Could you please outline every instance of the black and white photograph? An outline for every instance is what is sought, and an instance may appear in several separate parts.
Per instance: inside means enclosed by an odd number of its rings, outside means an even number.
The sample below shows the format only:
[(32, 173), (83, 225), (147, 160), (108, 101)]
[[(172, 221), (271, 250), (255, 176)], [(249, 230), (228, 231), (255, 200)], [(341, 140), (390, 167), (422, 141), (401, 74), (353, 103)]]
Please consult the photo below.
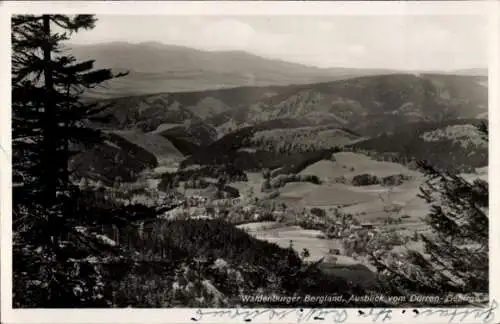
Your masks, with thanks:
[(361, 14), (283, 15), (231, 13), (212, 15), (129, 14), (28, 12), (10, 15), (10, 105), (11, 141), (11, 169), (12, 309), (115, 308), (354, 308), (484, 307), (490, 303), (489, 149), (489, 100), (490, 17), (478, 14)]

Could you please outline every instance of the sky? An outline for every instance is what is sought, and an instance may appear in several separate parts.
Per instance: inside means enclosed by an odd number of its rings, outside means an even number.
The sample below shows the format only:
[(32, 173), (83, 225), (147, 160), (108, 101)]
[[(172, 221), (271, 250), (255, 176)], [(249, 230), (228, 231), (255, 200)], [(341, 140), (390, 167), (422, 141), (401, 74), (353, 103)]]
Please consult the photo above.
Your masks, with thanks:
[(221, 50), (241, 50), (265, 57), (320, 67), (381, 68), (412, 70), (450, 70), (488, 67), (488, 20), (483, 16), (434, 15), (424, 16), (195, 16), (151, 16), (99, 15), (95, 30), (78, 32), (72, 39), (72, 43), (89, 44), (118, 41), (124, 41), (132, 43), (153, 42), (185, 46), (208, 51)]

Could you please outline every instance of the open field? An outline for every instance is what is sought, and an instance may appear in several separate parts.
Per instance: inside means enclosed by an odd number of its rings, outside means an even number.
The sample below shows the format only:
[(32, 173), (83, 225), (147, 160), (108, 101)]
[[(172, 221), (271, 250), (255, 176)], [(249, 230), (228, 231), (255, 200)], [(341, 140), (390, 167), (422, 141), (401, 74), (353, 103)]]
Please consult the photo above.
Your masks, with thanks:
[(153, 131), (149, 133), (157, 134), (161, 133), (169, 129), (171, 129), (176, 127), (183, 126), (183, 124), (165, 123), (161, 124)]
[(158, 160), (171, 160), (176, 161), (182, 159), (183, 156), (181, 152), (179, 152), (171, 142), (165, 138), (157, 134), (153, 133), (144, 133), (136, 131), (130, 130), (125, 131), (113, 131), (113, 133), (120, 136), (124, 138), (130, 142), (139, 146), (156, 156)]
[(341, 184), (337, 184), (335, 185), (323, 185), (313, 189), (304, 196), (303, 200), (306, 205), (312, 207), (321, 207), (340, 206), (357, 204), (369, 201), (370, 202), (376, 199), (375, 195), (371, 193), (359, 192), (349, 189), (349, 187)]
[[(309, 257), (303, 259), (306, 261), (313, 262), (323, 259), (320, 265), (321, 270), (325, 273), (331, 274), (348, 280), (354, 283), (367, 287), (373, 286), (376, 282), (375, 273), (376, 269), (368, 260), (366, 256), (359, 256), (355, 259), (344, 254), (344, 248), (341, 239), (328, 239), (320, 238), (323, 232), (316, 230), (310, 230), (304, 229), (298, 226), (292, 226), (275, 222), (261, 222), (239, 225), (238, 227), (257, 239), (269, 242), (274, 243), (283, 248), (287, 248), (291, 245), (295, 251), (300, 254), (306, 248), (309, 252)], [(422, 223), (408, 223), (399, 225), (388, 225), (383, 229), (388, 229), (393, 227), (398, 228), (399, 235), (406, 235), (410, 236), (416, 231), (424, 233)], [(424, 246), (422, 241), (416, 242), (410, 241), (406, 245), (396, 246), (392, 249), (392, 252), (401, 253), (408, 250), (413, 250), (424, 253)], [(335, 255), (330, 252), (338, 248), (340, 255)]]
[(231, 186), (235, 188), (239, 191), (241, 195), (247, 198), (250, 191), (254, 197), (258, 198), (262, 198), (266, 194), (261, 192), (261, 189), (263, 180), (262, 173), (254, 172), (246, 172), (248, 181), (241, 181), (231, 182)]
[(377, 197), (376, 193), (364, 192), (357, 190), (351, 190), (351, 186), (348, 186), (340, 184), (327, 184), (317, 185), (305, 182), (295, 182), (286, 184), (283, 188), (280, 189), (280, 198), (285, 199), (289, 199), (299, 201), (304, 207), (320, 207), (324, 208), (357, 204), (372, 201), (378, 198)]
[(341, 209), (342, 212), (357, 215), (362, 215), (362, 219), (366, 221), (375, 221), (398, 214), (394, 210), (399, 209), (399, 215), (406, 215), (410, 216), (410, 220), (418, 220), (429, 212), (429, 207), (426, 202), (417, 196), (419, 191), (417, 182), (414, 187), (405, 189), (391, 190), (386, 189), (385, 191), (377, 193), (377, 196), (373, 200), (347, 206)]
[(389, 162), (381, 162), (374, 160), (367, 156), (362, 154), (349, 152), (342, 152), (333, 154), (334, 161), (327, 160), (323, 160), (311, 165), (302, 171), (301, 174), (312, 174), (317, 176), (322, 180), (326, 182), (333, 182), (335, 178), (342, 177), (342, 176), (348, 179), (360, 174), (370, 174), (382, 177), (393, 175), (402, 174), (415, 177), (420, 176), (419, 172), (413, 171), (400, 164)]
[(299, 254), (306, 248), (311, 255), (303, 260), (311, 262), (317, 261), (323, 258), (323, 262), (319, 265), (322, 271), (364, 286), (369, 286), (375, 284), (375, 277), (374, 272), (377, 270), (362, 257), (356, 260), (351, 257), (343, 255), (333, 255), (329, 251), (335, 249), (339, 249), (342, 254), (343, 249), (342, 242), (338, 239), (322, 239), (318, 237), (322, 231), (302, 229), (300, 226), (292, 226), (270, 222), (262, 222), (237, 226), (244, 230), (255, 238), (269, 242), (274, 243), (283, 248), (288, 248), (291, 243), (293, 247)]
[[(403, 206), (402, 212), (420, 217), (428, 211), (423, 201), (417, 197), (419, 187), (422, 183), (423, 177), (419, 172), (413, 171), (399, 164), (387, 162), (378, 162), (362, 154), (345, 152), (334, 154), (335, 161), (323, 160), (311, 165), (300, 173), (306, 175), (316, 175), (324, 182), (320, 186), (308, 183), (290, 183), (280, 190), (283, 198), (299, 198), (304, 206), (328, 208), (340, 206), (345, 213), (360, 214), (366, 214), (366, 218), (376, 218), (386, 216), (385, 208), (392, 204), (399, 204)], [(375, 175), (379, 177), (402, 174), (412, 177), (398, 186), (386, 187), (380, 185), (356, 186), (348, 184), (336, 183), (335, 179), (339, 177), (350, 178), (365, 173)]]
[[(382, 162), (375, 161), (361, 154), (347, 153), (336, 153), (334, 161), (322, 160), (306, 168), (301, 174), (314, 174), (325, 182), (319, 185), (303, 182), (289, 183), (279, 189), (280, 195), (273, 201), (286, 204), (291, 208), (307, 208), (318, 207), (326, 210), (326, 217), (333, 217), (333, 208), (338, 207), (341, 213), (352, 214), (361, 222), (370, 222), (382, 230), (396, 229), (399, 235), (411, 236), (416, 232), (423, 233), (427, 228), (421, 219), (429, 212), (429, 206), (417, 196), (420, 186), (424, 180), (421, 174), (396, 163)], [(323, 239), (321, 231), (304, 229), (300, 227), (273, 222), (262, 222), (240, 225), (239, 227), (258, 239), (274, 243), (284, 248), (291, 246), (299, 253), (306, 248), (310, 254), (305, 261), (316, 261), (324, 257), (321, 267), (323, 271), (342, 277), (357, 283), (368, 284), (374, 283), (374, 268), (365, 257), (352, 258), (343, 254), (342, 239)], [(359, 186), (337, 183), (333, 179), (340, 176), (353, 176), (365, 173), (370, 173), (377, 176), (385, 176), (401, 174), (409, 175), (411, 178), (400, 185), (390, 188), (379, 185)], [(398, 246), (393, 249), (394, 252), (402, 252), (408, 249), (422, 251), (423, 247), (422, 243), (409, 242), (406, 246)], [(409, 215), (399, 224), (384, 224), (388, 218), (396, 218), (403, 215)], [(254, 186), (263, 180), (261, 174), (254, 174), (248, 179)], [(330, 251), (338, 248), (340, 255), (331, 255)], [(392, 209), (398, 207), (398, 212)]]
[(272, 222), (262, 222), (260, 223), (256, 223), (240, 225), (237, 227), (244, 229), (253, 236), (259, 239), (278, 244), (281, 247), (286, 248), (290, 246), (290, 241), (292, 241), (293, 247), (299, 254), (305, 247), (310, 251), (310, 256), (305, 260), (312, 261), (316, 261), (327, 255), (330, 249), (342, 249), (340, 240), (329, 240), (317, 238), (323, 233), (317, 230), (307, 230), (297, 226), (293, 226)]
[(475, 173), (468, 173), (460, 174), (468, 181), (473, 181), (477, 179), (482, 179), (480, 180), (488, 181), (489, 174), (488, 169), (488, 167), (484, 167), (480, 168), (477, 168)]

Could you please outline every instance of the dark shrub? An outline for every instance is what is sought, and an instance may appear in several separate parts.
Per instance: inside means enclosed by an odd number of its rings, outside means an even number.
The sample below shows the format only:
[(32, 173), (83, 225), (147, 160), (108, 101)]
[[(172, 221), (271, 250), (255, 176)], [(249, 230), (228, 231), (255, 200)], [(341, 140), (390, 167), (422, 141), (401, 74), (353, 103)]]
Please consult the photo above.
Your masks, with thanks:
[(379, 183), (379, 179), (375, 176), (368, 174), (362, 174), (354, 176), (351, 182), (353, 186), (365, 186), (377, 184)]
[(401, 185), (404, 181), (409, 180), (410, 177), (402, 174), (397, 174), (399, 175), (392, 175), (382, 178), (381, 184), (384, 186), (397, 186)]
[(326, 215), (326, 214), (325, 210), (324, 210), (320, 208), (315, 208), (317, 207), (313, 208), (309, 211), (314, 215), (320, 217), (325, 217)]

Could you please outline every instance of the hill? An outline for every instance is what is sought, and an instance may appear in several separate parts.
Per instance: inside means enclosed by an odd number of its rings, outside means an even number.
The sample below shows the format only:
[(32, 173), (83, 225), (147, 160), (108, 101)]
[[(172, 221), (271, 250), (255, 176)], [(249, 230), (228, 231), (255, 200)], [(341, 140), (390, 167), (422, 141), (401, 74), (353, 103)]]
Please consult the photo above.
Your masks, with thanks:
[(184, 122), (201, 121), (198, 117), (168, 94), (157, 95), (144, 97), (143, 96), (122, 98), (110, 101), (106, 100), (100, 102), (104, 109), (93, 117), (93, 122), (99, 126), (114, 129), (121, 129), (134, 128), (146, 132), (155, 131), (161, 124), (183, 124)]
[(481, 120), (473, 120), (461, 119), (430, 123), (418, 123), (401, 126), (395, 132), (383, 134), (351, 145), (350, 150), (365, 152), (378, 159), (388, 160), (400, 163), (407, 163), (413, 160), (424, 160), (439, 168), (456, 172), (472, 172), (476, 168), (488, 166), (488, 148), (487, 141), (481, 137), (476, 126)]
[(232, 118), (235, 124), (244, 123), (248, 124), (257, 123), (270, 119), (293, 118), (315, 124), (334, 123), (367, 136), (374, 136), (386, 131), (391, 131), (398, 125), (417, 122), (446, 120), (456, 118), (473, 118), (487, 111), (488, 101), (488, 89), (480, 82), (481, 78), (472, 76), (442, 75), (424, 74), (426, 75), (393, 74), (391, 75), (368, 76), (311, 85), (290, 86), (283, 89), (276, 95), (258, 100), (233, 114)]
[[(421, 173), (409, 169), (400, 164), (388, 162), (376, 161), (365, 155), (351, 152), (340, 152), (333, 154), (332, 159), (326, 159), (310, 164), (298, 174), (303, 175), (316, 176), (322, 183), (316, 184), (301, 182), (292, 182), (279, 189), (279, 199), (292, 200), (299, 206), (327, 208), (336, 207), (361, 205), (379, 201), (381, 194), (394, 190), (404, 193), (409, 191), (414, 192), (422, 178)], [(355, 180), (366, 175), (375, 176), (378, 180), (401, 177), (401, 181), (370, 183), (355, 183)]]
[(101, 123), (110, 127), (121, 128), (135, 127), (147, 131), (153, 131), (162, 124), (183, 123), (189, 121), (197, 123), (203, 122), (226, 133), (245, 126), (258, 124), (270, 120), (299, 120), (302, 126), (328, 124), (346, 128), (365, 136), (375, 136), (385, 131), (392, 131), (399, 125), (427, 121), (439, 121), (460, 118), (476, 118), (487, 113), (488, 101), (488, 88), (484, 85), (482, 77), (468, 76), (425, 74), (420, 75), (400, 74), (367, 76), (316, 84), (260, 87), (247, 87), (230, 89), (134, 96), (102, 101), (102, 104), (113, 104), (112, 108), (107, 109), (98, 116)]
[[(144, 230), (139, 234), (137, 228), (130, 226), (118, 232), (121, 242), (128, 242), (131, 249), (136, 252), (138, 261), (129, 276), (120, 280), (110, 274), (105, 278), (125, 291), (116, 297), (119, 307), (128, 307), (130, 298), (137, 298), (149, 307), (170, 307), (181, 306), (171, 302), (173, 295), (189, 299), (200, 289), (204, 296), (204, 304), (199, 303), (195, 297), (188, 302), (191, 308), (200, 305), (219, 306), (242, 305), (239, 291), (260, 291), (272, 295), (276, 293), (287, 295), (299, 292), (312, 295), (333, 294), (361, 294), (364, 290), (360, 285), (334, 273), (328, 272), (305, 263), (293, 249), (281, 247), (277, 244), (260, 240), (231, 224), (218, 220), (180, 220), (174, 221), (157, 220), (144, 223)], [(263, 303), (250, 301), (242, 304), (246, 307), (299, 307), (296, 302), (267, 302)], [(159, 283), (167, 289), (151, 289), (151, 282)], [(339, 307), (341, 303), (319, 302), (317, 304)], [(191, 285), (197, 278), (201, 278), (202, 286)], [(186, 284), (187, 289), (179, 289), (180, 284)], [(218, 301), (208, 303), (214, 299)]]
[(465, 69), (454, 71), (451, 74), (462, 75), (481, 76), (486, 77), (488, 76), (488, 68), (473, 68), (469, 69)]
[(307, 150), (324, 149), (351, 144), (362, 139), (360, 136), (346, 129), (340, 128), (335, 124), (328, 124), (330, 125), (310, 126), (291, 128), (274, 128), (266, 130), (258, 131), (253, 135), (252, 141), (258, 146), (265, 146), (279, 151), (283, 151), (290, 149), (306, 151)]
[(94, 59), (98, 68), (111, 68), (117, 70), (127, 69), (131, 72), (127, 77), (111, 81), (108, 85), (108, 89), (95, 89), (87, 95), (94, 97), (105, 98), (156, 93), (168, 91), (172, 92), (193, 91), (220, 88), (228, 88), (244, 86), (261, 86), (312, 83), (341, 79), (363, 75), (372, 74), (391, 73), (391, 71), (376, 69), (324, 69), (260, 57), (252, 54), (240, 51), (203, 51), (187, 47), (150, 42), (135, 44), (123, 42), (115, 42), (101, 44), (85, 45), (69, 44), (68, 47), (78, 60)]
[(70, 167), (74, 172), (75, 179), (86, 178), (95, 181), (100, 181), (106, 185), (112, 185), (117, 180), (128, 182), (132, 182), (137, 180), (138, 174), (142, 171), (149, 168), (153, 168), (158, 166), (158, 160), (154, 154), (128, 140), (121, 136), (112, 133), (104, 134), (105, 140), (101, 143), (95, 145), (72, 157), (70, 163)]
[(189, 106), (188, 109), (200, 118), (205, 119), (218, 115), (231, 110), (232, 108), (220, 100), (209, 96), (207, 96), (198, 102), (193, 106)]
[(160, 135), (173, 141), (182, 140), (188, 142), (197, 146), (204, 146), (208, 145), (217, 139), (217, 131), (212, 127), (202, 122), (193, 123), (186, 123), (186, 124), (174, 127), (170, 127), (167, 129), (160, 132), (159, 135)]
[(401, 164), (385, 161), (383, 162), (374, 160), (365, 155), (349, 152), (340, 152), (334, 154), (332, 159), (328, 160), (323, 160), (313, 164), (304, 169), (301, 174), (315, 175), (326, 183), (332, 183), (337, 182), (340, 177), (348, 180), (358, 175), (365, 174), (371, 174), (383, 177), (400, 174), (411, 176), (416, 176), (417, 172), (410, 170), (402, 165)]
[[(337, 129), (332, 126), (316, 127), (299, 127), (305, 124), (295, 119), (277, 119), (264, 122), (251, 126), (241, 128), (223, 136), (209, 145), (201, 148), (183, 161), (181, 166), (186, 167), (190, 165), (207, 165), (230, 164), (241, 170), (254, 171), (263, 169), (290, 168), (287, 172), (296, 173), (309, 164), (325, 158), (329, 158), (336, 149), (337, 143), (350, 142), (358, 136), (345, 130)], [(319, 132), (326, 136), (323, 141), (314, 143), (313, 138)]]

